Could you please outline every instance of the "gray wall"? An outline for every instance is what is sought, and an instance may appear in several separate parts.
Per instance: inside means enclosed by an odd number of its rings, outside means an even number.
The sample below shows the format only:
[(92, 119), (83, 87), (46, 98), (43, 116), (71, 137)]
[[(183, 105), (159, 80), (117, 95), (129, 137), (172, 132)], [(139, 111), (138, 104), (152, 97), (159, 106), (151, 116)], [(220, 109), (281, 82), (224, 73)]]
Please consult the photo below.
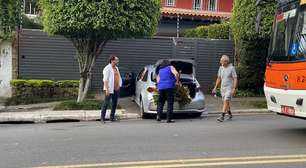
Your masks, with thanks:
[[(107, 59), (110, 54), (116, 54), (120, 59), (119, 67), (122, 73), (129, 72), (133, 72), (137, 73), (144, 65), (155, 63), (158, 59), (167, 58), (181, 58), (194, 59), (196, 63), (197, 78), (206, 92), (214, 82), (219, 65), (219, 59), (222, 54), (226, 54), (233, 58), (233, 53), (234, 47), (232, 41), (226, 40), (193, 39), (181, 38), (178, 40), (171, 38), (156, 38), (138, 39), (122, 39), (111, 41), (107, 44), (102, 54), (98, 59), (93, 72), (92, 90), (96, 91), (100, 91), (102, 86), (102, 69), (107, 63)], [(38, 30), (28, 30), (24, 29), (21, 34), (20, 42), (19, 67), (19, 78), (30, 79), (79, 79), (78, 64), (75, 56), (76, 52), (71, 43), (61, 36), (50, 36)]]

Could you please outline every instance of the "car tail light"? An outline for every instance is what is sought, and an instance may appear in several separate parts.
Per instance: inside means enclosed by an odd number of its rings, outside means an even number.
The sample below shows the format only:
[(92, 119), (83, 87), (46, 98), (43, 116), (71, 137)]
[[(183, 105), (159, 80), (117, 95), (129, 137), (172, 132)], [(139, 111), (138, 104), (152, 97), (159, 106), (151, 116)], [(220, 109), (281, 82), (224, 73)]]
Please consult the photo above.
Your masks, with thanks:
[(157, 89), (156, 87), (148, 87), (147, 90), (149, 93), (152, 93), (158, 90)]

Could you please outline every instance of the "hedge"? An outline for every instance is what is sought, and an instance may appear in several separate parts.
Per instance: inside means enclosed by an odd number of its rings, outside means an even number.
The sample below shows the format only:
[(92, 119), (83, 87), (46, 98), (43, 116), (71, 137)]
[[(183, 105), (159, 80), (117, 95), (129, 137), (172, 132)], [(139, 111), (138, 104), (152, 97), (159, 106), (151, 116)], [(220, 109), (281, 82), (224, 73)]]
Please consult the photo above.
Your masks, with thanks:
[(194, 29), (192, 29), (185, 31), (184, 36), (184, 37), (195, 38), (203, 38), (220, 39), (229, 39), (230, 37), (230, 24), (227, 22), (225, 22), (221, 24), (214, 24), (206, 26), (200, 26)]
[(8, 100), (7, 101), (7, 105), (27, 104), (30, 103), (46, 102), (54, 100), (61, 100), (66, 99), (73, 98), (77, 97), (78, 93), (78, 91), (79, 81), (71, 80), (61, 80), (57, 81), (47, 80), (11, 80), (10, 84), (12, 88), (12, 96), (13, 97)]
[(208, 38), (215, 39), (229, 39), (230, 37), (230, 24), (227, 22), (220, 24), (215, 24), (208, 26)]

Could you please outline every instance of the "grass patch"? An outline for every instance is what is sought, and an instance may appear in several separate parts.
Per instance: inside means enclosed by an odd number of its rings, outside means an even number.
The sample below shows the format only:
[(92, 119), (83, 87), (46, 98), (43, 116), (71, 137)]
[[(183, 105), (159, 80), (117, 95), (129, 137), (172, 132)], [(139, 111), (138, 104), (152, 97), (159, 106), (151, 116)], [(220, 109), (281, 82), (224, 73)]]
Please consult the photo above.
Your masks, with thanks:
[(255, 102), (250, 102), (250, 103), (253, 107), (260, 108), (267, 108), (267, 104), (266, 101), (253, 101)]
[(22, 97), (12, 97), (7, 99), (6, 98), (4, 105), (5, 103), (5, 106), (23, 105), (31, 104), (44, 103), (52, 102), (57, 101), (69, 100), (73, 98), (48, 98), (26, 97), (20, 98)]
[[(100, 110), (101, 108), (101, 104), (102, 104), (100, 100), (85, 100), (84, 102), (80, 103), (78, 103), (74, 100), (70, 100), (68, 101), (64, 101), (59, 104), (55, 106), (53, 110)], [(120, 104), (119, 106), (118, 104), (117, 109), (121, 109)], [(108, 108), (110, 109), (111, 108), (111, 104)]]

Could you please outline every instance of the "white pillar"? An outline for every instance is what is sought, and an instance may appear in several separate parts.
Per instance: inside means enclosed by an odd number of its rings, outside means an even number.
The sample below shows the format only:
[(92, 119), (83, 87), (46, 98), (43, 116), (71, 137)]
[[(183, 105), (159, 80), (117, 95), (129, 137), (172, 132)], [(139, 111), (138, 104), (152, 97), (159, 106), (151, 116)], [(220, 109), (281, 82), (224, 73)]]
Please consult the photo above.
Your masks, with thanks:
[(12, 43), (10, 42), (2, 41), (0, 44), (0, 97), (11, 97), (12, 91), (11, 92), (10, 82), (12, 79), (12, 69), (13, 71), (12, 64)]

